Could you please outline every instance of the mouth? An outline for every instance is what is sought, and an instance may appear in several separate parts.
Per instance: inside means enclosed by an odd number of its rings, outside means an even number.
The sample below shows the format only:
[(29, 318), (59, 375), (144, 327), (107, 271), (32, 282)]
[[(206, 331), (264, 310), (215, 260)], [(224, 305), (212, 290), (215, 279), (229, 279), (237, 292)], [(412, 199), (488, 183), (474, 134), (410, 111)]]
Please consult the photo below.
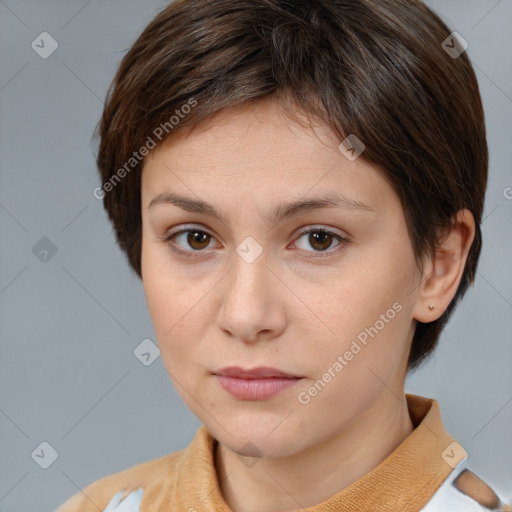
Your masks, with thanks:
[(251, 369), (245, 369), (238, 367), (227, 367), (215, 372), (214, 373), (220, 385), (235, 398), (242, 400), (263, 400), (268, 399), (293, 386), (303, 378), (274, 368), (262, 367)]

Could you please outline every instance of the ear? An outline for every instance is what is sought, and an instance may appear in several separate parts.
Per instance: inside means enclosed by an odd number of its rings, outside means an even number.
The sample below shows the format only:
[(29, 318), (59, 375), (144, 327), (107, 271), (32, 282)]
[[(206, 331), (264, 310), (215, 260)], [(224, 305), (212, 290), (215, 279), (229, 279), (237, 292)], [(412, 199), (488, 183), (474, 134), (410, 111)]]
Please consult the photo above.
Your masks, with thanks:
[(452, 222), (448, 232), (444, 232), (439, 241), (438, 247), (434, 254), (424, 259), (424, 270), (413, 312), (413, 318), (423, 323), (427, 323), (437, 320), (446, 309), (455, 295), (462, 277), (469, 252), (475, 233), (475, 224), (473, 215), (469, 210), (465, 209), (457, 212), (452, 218)]

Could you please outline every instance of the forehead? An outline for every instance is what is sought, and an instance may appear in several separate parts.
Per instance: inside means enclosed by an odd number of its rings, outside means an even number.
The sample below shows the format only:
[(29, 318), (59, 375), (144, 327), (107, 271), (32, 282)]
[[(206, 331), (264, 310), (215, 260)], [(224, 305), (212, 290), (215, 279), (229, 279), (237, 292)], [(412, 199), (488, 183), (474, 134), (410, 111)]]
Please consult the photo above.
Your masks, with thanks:
[(302, 126), (285, 117), (276, 101), (263, 101), (252, 104), (239, 106), (222, 111), (200, 124), (180, 129), (151, 152), (144, 160), (142, 176), (142, 201), (145, 208), (156, 195), (169, 191), (178, 192), (182, 195), (204, 197), (219, 196), (225, 199), (242, 193), (253, 199), (279, 198), (283, 199), (300, 197), (333, 191), (338, 191), (376, 208), (393, 192), (379, 171), (361, 158), (351, 161), (338, 149), (340, 141), (327, 126), (318, 123), (313, 126)]

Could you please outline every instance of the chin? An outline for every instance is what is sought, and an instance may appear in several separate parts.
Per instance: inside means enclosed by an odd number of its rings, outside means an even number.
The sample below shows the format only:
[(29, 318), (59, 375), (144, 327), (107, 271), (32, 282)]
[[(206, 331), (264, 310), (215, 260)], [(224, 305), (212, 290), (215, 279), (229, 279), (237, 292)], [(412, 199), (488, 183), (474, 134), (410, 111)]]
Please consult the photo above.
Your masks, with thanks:
[(278, 421), (272, 421), (272, 427), (269, 422), (259, 422), (253, 418), (248, 418), (247, 422), (220, 421), (223, 428), (217, 424), (205, 423), (207, 429), (221, 444), (233, 452), (245, 457), (254, 457), (277, 458), (293, 454), (303, 448), (299, 444), (305, 441), (304, 436), (286, 427), (283, 423), (279, 424), (283, 417)]

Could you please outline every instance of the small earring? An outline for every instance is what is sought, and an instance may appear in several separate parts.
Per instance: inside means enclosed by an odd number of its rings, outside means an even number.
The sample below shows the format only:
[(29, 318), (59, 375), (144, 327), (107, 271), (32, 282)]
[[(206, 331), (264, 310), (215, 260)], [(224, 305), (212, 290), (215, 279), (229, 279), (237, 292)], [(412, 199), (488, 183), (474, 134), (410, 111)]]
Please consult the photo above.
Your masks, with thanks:
[(432, 304), (428, 306), (430, 310), (433, 310), (434, 308), (434, 304), (433, 306)]

